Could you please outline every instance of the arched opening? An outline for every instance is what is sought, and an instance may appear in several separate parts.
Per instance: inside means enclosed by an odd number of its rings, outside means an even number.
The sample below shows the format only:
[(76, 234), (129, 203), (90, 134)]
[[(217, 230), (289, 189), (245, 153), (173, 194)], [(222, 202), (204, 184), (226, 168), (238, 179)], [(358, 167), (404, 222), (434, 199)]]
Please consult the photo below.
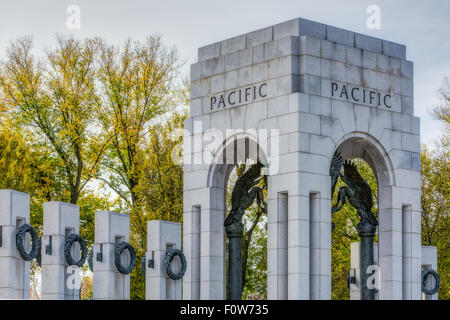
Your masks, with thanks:
[[(213, 222), (221, 229), (223, 248), (219, 258), (222, 262), (223, 277), (221, 277), (224, 298), (228, 296), (227, 290), (229, 259), (229, 239), (224, 229), (224, 222), (232, 207), (231, 199), (234, 186), (240, 176), (258, 162), (267, 164), (263, 148), (259, 147), (256, 139), (252, 136), (242, 134), (231, 137), (225, 141), (222, 148), (215, 153), (213, 163), (210, 167), (208, 175), (208, 186), (214, 195), (211, 199), (211, 207), (222, 208), (216, 218), (221, 217), (220, 221)], [(267, 295), (267, 221), (267, 212), (262, 211), (255, 197), (251, 205), (246, 209), (242, 219), (244, 226), (242, 241), (242, 262), (243, 270), (241, 274), (243, 287), (242, 299), (265, 299)], [(261, 179), (254, 187), (262, 189), (263, 199), (267, 197), (267, 179)], [(265, 168), (261, 168), (261, 178), (266, 173)]]
[[(354, 164), (358, 174), (367, 183), (371, 191), (371, 199), (373, 204), (370, 210), (379, 223), (373, 240), (374, 244), (374, 264), (379, 265), (378, 249), (377, 245), (380, 233), (380, 225), (388, 219), (390, 204), (392, 200), (393, 170), (388, 155), (381, 145), (369, 135), (360, 133), (354, 133), (343, 138), (335, 152), (341, 154), (343, 161), (350, 161)], [(361, 287), (359, 276), (360, 270), (355, 267), (359, 261), (360, 238), (357, 227), (361, 219), (355, 208), (348, 201), (340, 210), (332, 214), (333, 229), (331, 238), (332, 274), (331, 298), (335, 300), (358, 299)], [(338, 203), (339, 189), (348, 187), (344, 181), (338, 177), (334, 192), (331, 196), (332, 207)]]
[[(243, 219), (244, 229), (242, 243), (242, 283), (243, 289), (242, 300), (258, 300), (267, 299), (267, 213), (256, 200), (246, 210)], [(246, 160), (248, 161), (235, 165), (228, 179), (226, 191), (227, 203), (226, 213), (228, 214), (232, 209), (232, 203), (231, 201), (233, 189), (238, 179), (255, 163), (250, 160)], [(262, 189), (264, 200), (267, 204), (267, 179), (263, 179), (255, 186)], [(229, 244), (227, 240), (226, 248), (229, 250)], [(228, 258), (227, 263), (226, 270), (228, 270)]]
[[(350, 270), (352, 269), (351, 258), (352, 244), (358, 243), (360, 240), (357, 229), (357, 225), (360, 221), (356, 209), (347, 202), (340, 210), (332, 215), (332, 224), (333, 222), (331, 241), (332, 265), (331, 269), (332, 285), (331, 299), (336, 300), (350, 300), (350, 295), (351, 281), (355, 281), (350, 277), (352, 276)], [(377, 179), (370, 165), (361, 158), (354, 158), (352, 160), (361, 176), (369, 185), (372, 191), (372, 197), (374, 205), (372, 211), (375, 217), (378, 219), (378, 194)], [(339, 180), (336, 185), (336, 188), (332, 198), (332, 206), (338, 202), (339, 189), (346, 186), (342, 180)], [(378, 231), (374, 238), (374, 242), (378, 243)]]

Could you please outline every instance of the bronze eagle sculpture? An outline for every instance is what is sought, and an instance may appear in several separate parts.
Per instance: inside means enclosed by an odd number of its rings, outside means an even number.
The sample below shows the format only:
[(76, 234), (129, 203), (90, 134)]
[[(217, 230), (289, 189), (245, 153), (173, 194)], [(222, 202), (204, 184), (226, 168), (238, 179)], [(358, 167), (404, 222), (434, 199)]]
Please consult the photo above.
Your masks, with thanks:
[[(379, 224), (372, 212), (373, 202), (371, 189), (367, 182), (363, 179), (359, 173), (355, 164), (350, 161), (343, 162), (342, 157), (338, 152), (333, 157), (330, 170), (330, 174), (332, 179), (332, 193), (333, 195), (338, 176), (346, 185), (339, 188), (338, 193), (338, 199), (336, 204), (332, 208), (332, 214), (342, 209), (347, 201), (356, 209), (361, 221), (358, 225), (358, 229), (361, 231), (375, 228)], [(344, 170), (344, 174), (341, 173), (342, 166)]]
[(237, 180), (232, 191), (231, 202), (232, 207), (230, 212), (226, 218), (224, 224), (227, 230), (227, 233), (242, 233), (243, 229), (242, 218), (247, 208), (250, 207), (256, 198), (258, 205), (265, 211), (267, 211), (261, 187), (255, 186), (263, 179), (267, 179), (267, 176), (261, 176), (261, 168), (265, 166), (260, 161), (255, 164), (251, 165), (249, 169), (241, 176)]

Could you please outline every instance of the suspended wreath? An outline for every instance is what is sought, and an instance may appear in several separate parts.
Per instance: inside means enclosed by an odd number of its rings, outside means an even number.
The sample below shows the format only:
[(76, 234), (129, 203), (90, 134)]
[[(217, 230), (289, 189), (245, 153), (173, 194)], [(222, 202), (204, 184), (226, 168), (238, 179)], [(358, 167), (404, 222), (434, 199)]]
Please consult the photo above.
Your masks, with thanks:
[[(30, 261), (38, 256), (39, 242), (38, 234), (32, 226), (28, 224), (23, 224), (19, 229), (16, 234), (16, 246), (19, 253), (23, 260)], [(26, 252), (24, 245), (24, 238), (26, 233), (30, 233), (32, 243), (30, 252)]]
[[(79, 267), (82, 267), (86, 260), (87, 254), (87, 250), (86, 243), (82, 237), (80, 235), (76, 234), (71, 234), (67, 237), (64, 248), (64, 253), (66, 262), (70, 265), (75, 265)], [(74, 242), (78, 242), (80, 244), (81, 256), (79, 260), (77, 261), (74, 260), (71, 254), (71, 249)]]
[[(134, 248), (129, 243), (125, 242), (120, 242), (115, 248), (115, 263), (116, 267), (120, 273), (124, 274), (128, 274), (131, 273), (132, 269), (133, 269), (136, 263), (136, 256)], [(124, 250), (128, 250), (130, 254), (130, 262), (128, 266), (123, 266), (121, 260), (121, 255)]]
[[(164, 261), (166, 272), (169, 277), (170, 278), (174, 280), (178, 280), (182, 278), (184, 275), (186, 271), (187, 265), (186, 259), (182, 251), (178, 249), (172, 248), (174, 249), (170, 249), (166, 256)], [(179, 272), (175, 273), (172, 271), (171, 264), (172, 261), (175, 256), (179, 256), (181, 263), (181, 268)]]
[[(422, 270), (422, 292), (423, 292), (427, 295), (433, 295), (438, 292), (438, 290), (440, 286), (440, 277), (438, 273), (434, 270), (430, 269), (425, 269), (427, 270)], [(426, 284), (427, 277), (431, 275), (435, 278), (435, 286), (431, 289), (427, 289)]]

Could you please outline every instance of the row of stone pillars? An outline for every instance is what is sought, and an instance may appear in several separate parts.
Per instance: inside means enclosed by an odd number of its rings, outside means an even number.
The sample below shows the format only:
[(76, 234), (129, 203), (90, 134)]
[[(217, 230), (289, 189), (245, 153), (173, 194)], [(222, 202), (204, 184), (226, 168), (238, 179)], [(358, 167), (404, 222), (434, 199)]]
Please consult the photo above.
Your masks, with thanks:
[[(44, 206), (43, 233), (41, 244), (41, 299), (76, 300), (80, 298), (80, 269), (75, 266), (69, 266), (65, 260), (64, 247), (67, 237), (71, 234), (79, 234), (79, 206), (61, 202), (46, 202)], [(29, 299), (30, 289), (30, 261), (24, 261), (17, 251), (16, 242), (17, 229), (24, 224), (30, 224), (30, 198), (28, 194), (10, 190), (0, 190), (0, 299)], [(129, 242), (129, 215), (105, 211), (95, 212), (95, 238), (93, 248), (93, 299), (130, 299), (130, 275), (120, 273), (115, 266), (115, 246), (120, 242)], [(168, 279), (164, 265), (165, 252), (172, 248), (181, 249), (181, 224), (165, 221), (148, 221), (147, 230), (147, 249), (145, 262), (146, 299), (181, 299), (181, 280)], [(76, 242), (72, 246), (71, 251), (74, 261), (80, 258), (80, 245)], [(127, 267), (130, 258), (129, 253), (124, 252), (121, 257), (122, 264)], [(24, 248), (29, 251), (31, 242), (30, 235), (26, 234)], [(135, 267), (141, 268), (141, 264), (138, 260)]]

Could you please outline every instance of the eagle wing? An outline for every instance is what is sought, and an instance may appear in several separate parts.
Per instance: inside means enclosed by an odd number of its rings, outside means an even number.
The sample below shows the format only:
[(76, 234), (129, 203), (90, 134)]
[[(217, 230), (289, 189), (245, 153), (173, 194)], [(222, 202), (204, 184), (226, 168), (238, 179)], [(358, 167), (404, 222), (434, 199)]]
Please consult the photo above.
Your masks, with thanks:
[(342, 156), (339, 152), (335, 152), (332, 159), (330, 168), (331, 184), (331, 195), (333, 196), (338, 177), (341, 170), (343, 164), (343, 160)]
[(245, 194), (248, 193), (252, 186), (255, 184), (256, 180), (260, 175), (260, 170), (263, 165), (259, 162), (255, 163), (257, 164), (252, 164), (249, 169), (244, 172), (237, 180), (233, 188), (231, 200), (232, 207), (236, 209), (240, 202), (240, 198)]
[(347, 161), (343, 164), (344, 170), (344, 174), (347, 179), (353, 185), (349, 187), (353, 187), (356, 191), (356, 196), (360, 201), (365, 206), (368, 211), (370, 211), (373, 205), (372, 192), (371, 188), (367, 183), (361, 176), (358, 171), (355, 164), (351, 161)]

